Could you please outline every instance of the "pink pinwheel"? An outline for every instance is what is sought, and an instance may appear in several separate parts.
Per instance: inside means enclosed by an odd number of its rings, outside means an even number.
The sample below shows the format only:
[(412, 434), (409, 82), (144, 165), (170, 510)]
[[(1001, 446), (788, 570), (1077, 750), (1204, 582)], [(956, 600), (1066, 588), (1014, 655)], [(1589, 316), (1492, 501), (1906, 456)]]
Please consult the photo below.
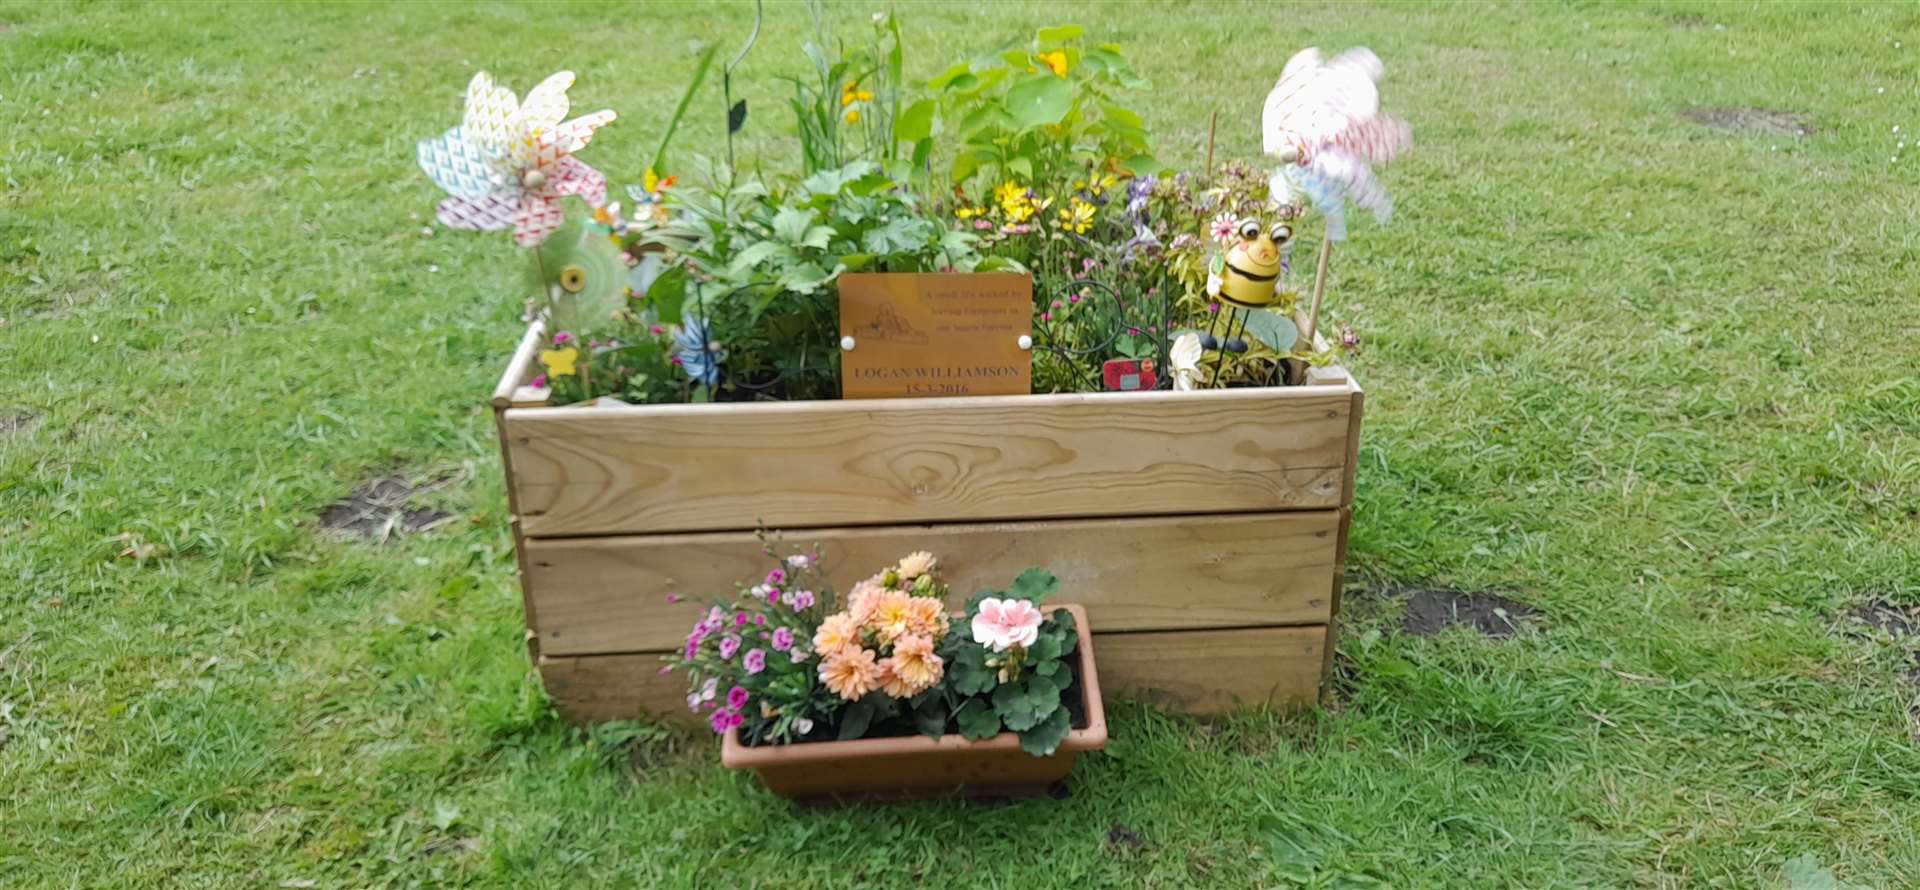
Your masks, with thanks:
[(1352, 48), (1324, 63), (1317, 47), (1293, 55), (1266, 101), (1262, 119), (1263, 150), (1284, 163), (1269, 182), (1275, 204), (1292, 204), (1294, 191), (1304, 192), (1327, 219), (1329, 237), (1336, 242), (1345, 238), (1345, 208), (1348, 202), (1373, 213), (1383, 224), (1391, 215), (1392, 203), (1370, 166), (1386, 163), (1411, 144), (1411, 127), (1404, 121), (1381, 113), (1377, 84), (1385, 68), (1372, 50)]
[(418, 160), (426, 175), (450, 195), (437, 206), (437, 218), (448, 227), (489, 231), (513, 228), (516, 243), (529, 247), (540, 245), (564, 220), (560, 198), (574, 194), (597, 208), (605, 202), (606, 182), (604, 175), (572, 157), (572, 153), (587, 145), (596, 129), (616, 119), (613, 110), (602, 110), (563, 122), (570, 108), (566, 93), (575, 76), (566, 70), (552, 75), (531, 90), (523, 103), (483, 71), (476, 74), (468, 86), (464, 121), (440, 137), (418, 142)]

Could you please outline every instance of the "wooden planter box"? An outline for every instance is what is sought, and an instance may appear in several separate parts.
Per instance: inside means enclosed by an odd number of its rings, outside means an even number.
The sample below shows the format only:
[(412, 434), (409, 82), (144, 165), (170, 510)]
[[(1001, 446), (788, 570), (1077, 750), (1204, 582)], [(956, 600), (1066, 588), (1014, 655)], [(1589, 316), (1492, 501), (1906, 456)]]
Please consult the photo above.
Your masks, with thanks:
[(1227, 390), (603, 407), (540, 407), (525, 387), (543, 331), (528, 330), (494, 393), (531, 654), (559, 711), (578, 722), (655, 715), (685, 719), (683, 677), (659, 674), (660, 654), (680, 648), (695, 610), (664, 601), (671, 591), (699, 601), (726, 595), (765, 567), (755, 528), (780, 529), (789, 544), (822, 543), (839, 591), (910, 550), (933, 550), (959, 599), (1037, 564), (1061, 577), (1061, 597), (1083, 604), (1096, 628), (1102, 685), (1108, 697), (1140, 700), (1176, 712), (1213, 713), (1265, 704), (1295, 705), (1315, 699), (1333, 651), (1363, 395), (1341, 368), (1316, 369), (1305, 386)]
[(1081, 606), (1066, 604), (1050, 607), (1073, 613), (1079, 642), (1074, 655), (1082, 724), (1071, 730), (1051, 756), (1034, 757), (1021, 750), (1018, 734), (1008, 730), (978, 742), (953, 733), (934, 739), (919, 735), (750, 747), (741, 743), (738, 729), (728, 730), (722, 746), (722, 763), (730, 769), (753, 771), (770, 791), (787, 798), (878, 798), (895, 799), (962, 794), (970, 796), (1024, 796), (1041, 794), (1068, 776), (1080, 753), (1104, 749), (1108, 736), (1089, 620)]

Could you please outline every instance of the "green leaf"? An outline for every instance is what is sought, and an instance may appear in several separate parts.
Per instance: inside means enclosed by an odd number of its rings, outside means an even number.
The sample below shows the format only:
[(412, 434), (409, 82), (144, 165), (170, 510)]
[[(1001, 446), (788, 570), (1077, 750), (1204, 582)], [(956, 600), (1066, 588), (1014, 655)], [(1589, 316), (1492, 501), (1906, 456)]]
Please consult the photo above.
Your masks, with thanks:
[(948, 720), (948, 713), (946, 703), (940, 695), (929, 695), (913, 706), (912, 715), (917, 729), (924, 735), (936, 740), (944, 735)]
[(814, 216), (812, 210), (796, 207), (784, 207), (775, 215), (772, 225), (772, 234), (778, 241), (791, 245), (799, 245), (813, 222)]
[(1078, 39), (1084, 35), (1084, 30), (1081, 26), (1073, 25), (1045, 27), (1038, 29), (1036, 39), (1039, 44), (1046, 45), (1054, 44)]
[(960, 735), (971, 741), (980, 741), (991, 738), (999, 733), (1002, 728), (1000, 719), (994, 709), (984, 698), (971, 698), (954, 715)]
[(851, 273), (863, 270), (872, 264), (876, 258), (874, 254), (866, 253), (856, 253), (839, 256), (838, 263)]
[(894, 123), (894, 139), (899, 142), (916, 143), (931, 135), (936, 107), (935, 101), (930, 98), (919, 100), (906, 108)]
[(1020, 745), (1023, 751), (1037, 757), (1045, 757), (1053, 754), (1071, 731), (1071, 718), (1066, 708), (1058, 707), (1042, 721), (1029, 729), (1019, 732)]
[(1049, 595), (1058, 590), (1060, 580), (1046, 569), (1034, 567), (1023, 571), (1014, 581), (1008, 594), (1014, 598), (1030, 600), (1037, 605)]
[(1137, 130), (1144, 129), (1143, 120), (1135, 112), (1113, 103), (1104, 101), (1099, 103), (1100, 110), (1110, 124), (1115, 124)]
[(861, 160), (849, 163), (837, 169), (822, 170), (802, 181), (801, 186), (806, 193), (813, 195), (833, 195), (839, 193), (843, 186), (879, 171), (878, 165), (869, 161)]
[(1031, 181), (1033, 177), (1033, 166), (1030, 158), (1022, 156), (1010, 159), (1006, 165), (1009, 173), (1014, 175), (1022, 181)]
[(781, 243), (770, 240), (754, 243), (735, 253), (728, 267), (728, 276), (739, 276), (748, 274), (765, 261), (787, 250)]
[[(1042, 632), (1037, 636), (1035, 641), (1028, 649), (1029, 656), (1037, 663), (1036, 668), (1040, 664), (1056, 665), (1061, 654), (1062, 642), (1060, 635), (1056, 632)], [(1050, 676), (1052, 671), (1040, 671), (1041, 675)]]
[(837, 277), (842, 268), (838, 266), (831, 270), (824, 269), (815, 262), (802, 262), (788, 269), (776, 282), (779, 287), (795, 293), (808, 294), (815, 292), (822, 286)]
[(676, 325), (683, 323), (683, 306), (686, 296), (689, 277), (684, 266), (674, 265), (662, 272), (648, 289), (646, 296), (648, 303), (654, 307), (661, 324)]
[(1048, 717), (1054, 710), (1061, 708), (1058, 691), (1050, 679), (1030, 676), (1019, 681), (1001, 685), (993, 691), (992, 702), (995, 711), (1007, 727), (1017, 732), (1030, 729)]
[(666, 150), (694, 95), (702, 85), (718, 46), (709, 46), (701, 54), (691, 77), (664, 129), (658, 142), (650, 165), (658, 173), (665, 175), (663, 167)]
[(947, 667), (947, 677), (954, 691), (962, 695), (983, 695), (993, 690), (997, 682), (997, 672), (985, 665), (985, 649), (978, 644), (964, 641)]
[[(1030, 664), (1030, 669), (1037, 675), (1051, 678), (1062, 668), (1063, 664), (1057, 657), (1057, 652), (1053, 655), (1043, 657), (1037, 654), (1040, 649), (1040, 644), (1045, 641), (1045, 637), (1034, 646), (1030, 648), (1029, 653), (1035, 658)], [(1059, 643), (1055, 642), (1052, 646), (1057, 650)]]
[(950, 179), (956, 184), (963, 183), (972, 177), (979, 165), (978, 159), (973, 152), (963, 152), (955, 157), (950, 173)]
[(1300, 337), (1300, 332), (1294, 322), (1278, 312), (1263, 310), (1250, 310), (1245, 313), (1245, 326), (1248, 333), (1278, 353), (1286, 354), (1292, 352)]
[(929, 81), (927, 85), (930, 89), (937, 90), (943, 89), (953, 83), (964, 75), (971, 75), (971, 66), (967, 63), (962, 62), (953, 64), (941, 74)]
[(847, 706), (844, 710), (837, 737), (841, 741), (861, 738), (869, 727), (876, 711), (871, 702), (863, 699)]
[(1073, 107), (1073, 86), (1065, 79), (1046, 73), (1025, 78), (1010, 88), (1003, 101), (1007, 111), (1020, 127), (1028, 129), (1059, 123)]

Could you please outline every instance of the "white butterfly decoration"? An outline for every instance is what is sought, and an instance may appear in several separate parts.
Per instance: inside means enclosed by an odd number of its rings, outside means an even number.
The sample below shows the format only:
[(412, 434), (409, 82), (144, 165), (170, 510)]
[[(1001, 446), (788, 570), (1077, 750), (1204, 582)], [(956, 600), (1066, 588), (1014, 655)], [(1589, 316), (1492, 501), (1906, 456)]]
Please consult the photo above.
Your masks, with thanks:
[(1295, 203), (1294, 195), (1302, 192), (1327, 219), (1329, 237), (1336, 242), (1346, 237), (1346, 203), (1371, 211), (1382, 224), (1391, 217), (1392, 203), (1370, 166), (1385, 163), (1412, 144), (1411, 127), (1405, 121), (1380, 113), (1377, 83), (1384, 73), (1384, 65), (1369, 48), (1352, 48), (1324, 63), (1318, 48), (1306, 48), (1290, 59), (1264, 105), (1262, 126), (1264, 151), (1284, 162), (1270, 180), (1270, 193), (1276, 206)]
[(1173, 389), (1183, 391), (1194, 390), (1200, 375), (1199, 366), (1203, 352), (1201, 338), (1197, 332), (1188, 331), (1175, 338), (1169, 349), (1169, 362), (1172, 372)]
[(606, 201), (606, 177), (571, 155), (588, 144), (595, 130), (617, 118), (612, 110), (602, 110), (563, 122), (570, 108), (566, 92), (576, 77), (569, 71), (556, 72), (531, 90), (523, 102), (484, 71), (475, 74), (467, 89), (464, 121), (438, 138), (418, 142), (418, 162), (427, 176), (450, 195), (437, 206), (437, 218), (448, 227), (489, 231), (513, 228), (516, 243), (528, 247), (540, 245), (565, 219), (559, 198), (575, 194), (597, 208)]

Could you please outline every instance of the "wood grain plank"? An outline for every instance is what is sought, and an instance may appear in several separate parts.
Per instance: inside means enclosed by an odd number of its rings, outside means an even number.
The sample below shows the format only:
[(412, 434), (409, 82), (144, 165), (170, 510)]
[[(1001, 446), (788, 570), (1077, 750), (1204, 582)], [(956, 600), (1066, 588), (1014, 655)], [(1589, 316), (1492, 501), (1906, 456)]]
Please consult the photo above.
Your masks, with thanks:
[[(1340, 510), (1289, 513), (835, 529), (785, 535), (787, 545), (822, 544), (836, 589), (842, 592), (905, 553), (924, 548), (940, 557), (958, 608), (977, 589), (1003, 586), (1026, 567), (1045, 566), (1063, 579), (1060, 599), (1087, 605), (1096, 626), (1107, 631), (1323, 623), (1329, 620), (1341, 521)], [(751, 533), (750, 532), (527, 540), (524, 564), (543, 651), (555, 655), (664, 650), (675, 646), (708, 600), (733, 596), (739, 582), (758, 578), (772, 565)], [(669, 605), (668, 593), (683, 593), (690, 602)]]
[[(1102, 689), (1108, 698), (1142, 701), (1167, 712), (1216, 715), (1266, 705), (1278, 708), (1300, 707), (1317, 701), (1325, 627), (1293, 627), (1150, 633), (1094, 634), (1094, 647)], [(610, 655), (541, 657), (538, 667), (557, 711), (565, 718), (580, 723), (645, 717), (683, 726), (699, 725), (699, 718), (686, 711), (684, 678), (678, 673), (661, 676), (659, 652)]]
[(511, 357), (491, 396), (491, 404), (498, 409), (504, 409), (515, 404), (514, 395), (517, 389), (534, 375), (532, 371), (535, 356), (545, 332), (542, 322), (533, 322), (528, 328)]
[(1316, 386), (1202, 391), (580, 408), (512, 408), (504, 414), (522, 521), (530, 537), (837, 526), (1072, 517), (1163, 515), (1332, 508), (1344, 504), (1353, 399), (1348, 387)]
[(1192, 714), (1218, 714), (1270, 705), (1277, 708), (1297, 707), (1317, 701), (1321, 682), (1326, 627), (1304, 627), (1095, 634), (1095, 650), (1101, 684), (1108, 697), (1141, 701), (1165, 711)]

